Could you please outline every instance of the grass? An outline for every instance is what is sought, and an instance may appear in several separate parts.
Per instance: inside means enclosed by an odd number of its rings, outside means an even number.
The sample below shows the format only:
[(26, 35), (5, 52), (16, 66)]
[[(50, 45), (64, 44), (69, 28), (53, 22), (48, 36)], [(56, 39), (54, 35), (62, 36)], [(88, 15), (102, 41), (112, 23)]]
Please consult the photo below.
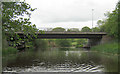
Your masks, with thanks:
[(118, 42), (111, 42), (109, 43), (102, 44), (95, 46), (91, 47), (92, 52), (93, 51), (96, 51), (104, 53), (117, 54), (118, 52)]
[(76, 42), (72, 42), (72, 45), (76, 45), (78, 43)]

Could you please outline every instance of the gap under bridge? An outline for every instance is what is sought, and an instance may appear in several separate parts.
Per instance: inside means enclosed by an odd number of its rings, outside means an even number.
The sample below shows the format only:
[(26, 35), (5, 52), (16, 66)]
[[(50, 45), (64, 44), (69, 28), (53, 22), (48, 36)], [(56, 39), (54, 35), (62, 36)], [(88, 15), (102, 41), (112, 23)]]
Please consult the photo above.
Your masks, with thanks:
[[(40, 33), (42, 32), (36, 32), (35, 34), (37, 35), (37, 39), (65, 39), (70, 38), (68, 39), (79, 38), (84, 38), (88, 39), (88, 42), (87, 47), (90, 47), (96, 45), (100, 43), (103, 36), (108, 34), (104, 32), (59, 32), (47, 31), (43, 31), (45, 32)], [(26, 38), (26, 35), (22, 32), (14, 32), (17, 34), (22, 38)]]

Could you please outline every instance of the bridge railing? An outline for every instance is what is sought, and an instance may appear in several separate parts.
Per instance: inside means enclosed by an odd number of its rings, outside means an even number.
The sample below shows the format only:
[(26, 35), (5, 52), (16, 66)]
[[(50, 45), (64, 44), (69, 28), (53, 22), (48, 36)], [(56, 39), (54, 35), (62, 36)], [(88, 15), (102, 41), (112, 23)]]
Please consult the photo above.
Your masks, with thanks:
[[(43, 31), (41, 32), (36, 32), (36, 34), (101, 34), (106, 35), (108, 33), (104, 32), (66, 32), (68, 31), (61, 32), (49, 31)], [(24, 32), (14, 32), (17, 34), (24, 34)]]

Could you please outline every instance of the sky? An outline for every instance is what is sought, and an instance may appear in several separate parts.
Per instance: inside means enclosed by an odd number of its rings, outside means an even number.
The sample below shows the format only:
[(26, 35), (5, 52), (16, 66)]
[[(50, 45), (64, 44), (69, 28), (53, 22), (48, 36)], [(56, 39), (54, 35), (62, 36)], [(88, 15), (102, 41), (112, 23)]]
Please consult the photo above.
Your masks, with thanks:
[[(93, 14), (93, 27), (96, 27), (97, 25), (97, 21), (103, 19), (105, 19), (104, 13), (109, 12), (107, 11), (111, 12), (115, 9), (116, 3), (119, 1), (117, 0), (26, 0), (26, 2), (30, 4), (32, 8), (37, 8), (33, 13), (32, 11), (31, 20), (32, 24), (35, 24), (37, 28), (41, 29), (46, 28), (53, 28), (57, 27), (70, 28), (77, 28), (81, 29), (82, 27), (87, 26), (91, 28), (92, 28), (92, 12)], [(91, 10), (94, 9), (93, 11)]]

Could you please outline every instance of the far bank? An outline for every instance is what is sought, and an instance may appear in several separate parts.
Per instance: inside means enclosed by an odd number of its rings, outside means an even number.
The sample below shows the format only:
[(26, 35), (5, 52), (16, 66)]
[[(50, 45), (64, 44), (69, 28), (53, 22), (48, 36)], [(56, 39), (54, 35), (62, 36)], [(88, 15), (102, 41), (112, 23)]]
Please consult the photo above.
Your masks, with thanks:
[(102, 53), (108, 54), (112, 54), (117, 55), (118, 53), (118, 49), (119, 51), (118, 45), (120, 45), (118, 42), (118, 40), (113, 38), (109, 36), (104, 36), (102, 39), (100, 44), (95, 46), (91, 47), (91, 51), (96, 51)]

